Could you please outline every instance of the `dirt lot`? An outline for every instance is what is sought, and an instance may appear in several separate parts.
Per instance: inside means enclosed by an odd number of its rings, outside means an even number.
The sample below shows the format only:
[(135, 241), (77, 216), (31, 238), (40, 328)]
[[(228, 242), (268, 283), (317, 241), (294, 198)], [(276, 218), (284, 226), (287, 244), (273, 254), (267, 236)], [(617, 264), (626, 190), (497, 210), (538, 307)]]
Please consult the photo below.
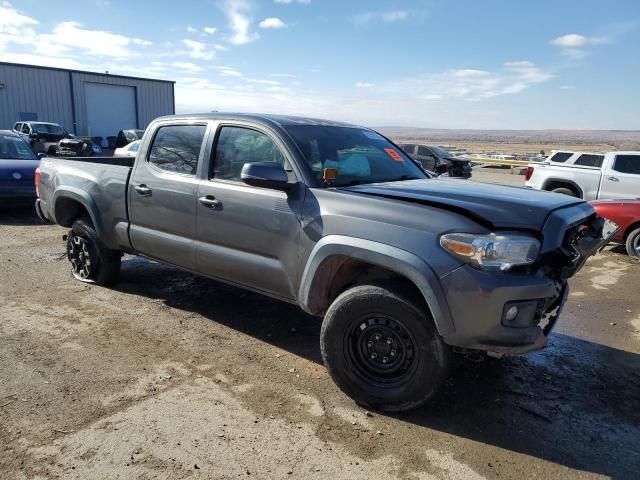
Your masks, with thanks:
[(126, 258), (121, 281), (113, 290), (86, 285), (71, 279), (61, 240), (64, 228), (43, 225), (29, 212), (0, 213), (0, 479), (49, 478), (97, 479), (110, 478), (214, 479), (259, 478), (351, 479), (406, 478), (416, 479), (637, 478), (640, 467), (640, 296), (640, 267), (614, 248), (592, 259), (573, 282), (571, 298), (547, 350), (524, 357), (482, 361), (460, 358), (444, 391), (432, 403), (412, 413), (393, 416), (365, 412), (336, 389), (321, 363), (318, 342), (320, 321), (276, 301), (206, 280), (142, 259)]

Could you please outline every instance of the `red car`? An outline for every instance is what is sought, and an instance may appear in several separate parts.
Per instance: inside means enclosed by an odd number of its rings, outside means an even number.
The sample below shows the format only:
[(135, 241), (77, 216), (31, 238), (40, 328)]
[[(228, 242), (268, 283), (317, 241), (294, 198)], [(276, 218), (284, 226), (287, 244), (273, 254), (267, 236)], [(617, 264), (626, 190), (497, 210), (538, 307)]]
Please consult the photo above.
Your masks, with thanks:
[(640, 257), (640, 199), (634, 200), (600, 200), (590, 202), (599, 215), (616, 223), (620, 228), (619, 232), (613, 237), (613, 241), (626, 245), (627, 253), (631, 256), (636, 257)]

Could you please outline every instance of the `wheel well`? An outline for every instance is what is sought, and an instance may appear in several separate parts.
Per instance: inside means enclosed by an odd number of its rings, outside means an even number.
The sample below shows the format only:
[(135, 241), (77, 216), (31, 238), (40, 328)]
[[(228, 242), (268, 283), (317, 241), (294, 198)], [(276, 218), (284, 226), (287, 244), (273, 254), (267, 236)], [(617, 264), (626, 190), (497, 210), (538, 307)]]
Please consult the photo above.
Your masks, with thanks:
[(627, 239), (631, 232), (633, 232), (635, 229), (640, 228), (640, 221), (631, 225), (625, 230), (624, 237), (624, 239), (625, 243)]
[(81, 203), (76, 200), (66, 197), (62, 197), (56, 201), (54, 214), (57, 223), (66, 227), (71, 227), (75, 220), (81, 217), (85, 217), (90, 218), (89, 212), (87, 210)]
[(397, 273), (380, 266), (342, 255), (337, 255), (329, 258), (322, 263), (316, 272), (311, 287), (308, 301), (309, 311), (315, 314), (323, 315), (332, 303), (341, 293), (354, 286), (366, 284), (377, 284), (391, 288), (399, 293), (422, 309), (428, 312), (428, 306), (421, 291), (411, 280)]
[(572, 182), (564, 180), (556, 180), (552, 179), (545, 183), (544, 190), (550, 191), (559, 188), (566, 188), (571, 190), (576, 193), (579, 198), (582, 198), (583, 196), (581, 189), (577, 185)]

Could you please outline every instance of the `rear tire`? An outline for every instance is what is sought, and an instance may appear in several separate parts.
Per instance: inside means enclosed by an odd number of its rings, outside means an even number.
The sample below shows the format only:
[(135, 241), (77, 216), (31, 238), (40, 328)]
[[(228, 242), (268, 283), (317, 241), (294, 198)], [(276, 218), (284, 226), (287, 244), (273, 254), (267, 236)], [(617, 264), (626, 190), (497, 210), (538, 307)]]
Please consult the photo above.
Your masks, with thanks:
[(551, 190), (552, 192), (567, 195), (573, 197), (578, 197), (578, 194), (573, 190), (569, 188), (561, 187), (560, 188), (556, 188)]
[(341, 294), (333, 303), (327, 312), (322, 325), (320, 338), (322, 357), (330, 375), (339, 388), (359, 404), (369, 408), (391, 412), (408, 410), (419, 406), (429, 399), (438, 391), (448, 374), (451, 352), (436, 330), (431, 315), (393, 291), (380, 286), (366, 285), (352, 288)]
[(116, 282), (119, 278), (121, 263), (121, 252), (108, 249), (101, 241), (89, 218), (83, 217), (74, 222), (67, 238), (67, 255), (72, 267), (72, 274), (76, 279), (86, 283), (93, 283), (104, 286), (110, 285)]
[(640, 258), (640, 227), (630, 232), (626, 240), (626, 250), (629, 256), (637, 258)]

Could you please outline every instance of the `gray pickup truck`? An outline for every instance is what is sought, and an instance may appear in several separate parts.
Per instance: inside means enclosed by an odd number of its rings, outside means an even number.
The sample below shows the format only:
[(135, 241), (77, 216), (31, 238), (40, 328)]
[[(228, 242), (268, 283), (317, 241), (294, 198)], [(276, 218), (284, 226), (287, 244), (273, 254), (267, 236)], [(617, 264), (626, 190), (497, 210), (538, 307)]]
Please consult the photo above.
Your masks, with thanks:
[(437, 391), (446, 376), (452, 352), (522, 353), (542, 348), (567, 298), (567, 281), (608, 239), (613, 230), (587, 202), (564, 195), (453, 179), (432, 178), (394, 143), (370, 129), (333, 122), (294, 117), (235, 114), (209, 114), (158, 118), (145, 132), (137, 158), (43, 159), (39, 170), (37, 210), (42, 219), (72, 228), (67, 237), (67, 252), (75, 278), (107, 286), (118, 278), (122, 253), (137, 254), (298, 305), (309, 314), (324, 317), (320, 341), (323, 359), (335, 383), (362, 406), (395, 412), (421, 405)]

